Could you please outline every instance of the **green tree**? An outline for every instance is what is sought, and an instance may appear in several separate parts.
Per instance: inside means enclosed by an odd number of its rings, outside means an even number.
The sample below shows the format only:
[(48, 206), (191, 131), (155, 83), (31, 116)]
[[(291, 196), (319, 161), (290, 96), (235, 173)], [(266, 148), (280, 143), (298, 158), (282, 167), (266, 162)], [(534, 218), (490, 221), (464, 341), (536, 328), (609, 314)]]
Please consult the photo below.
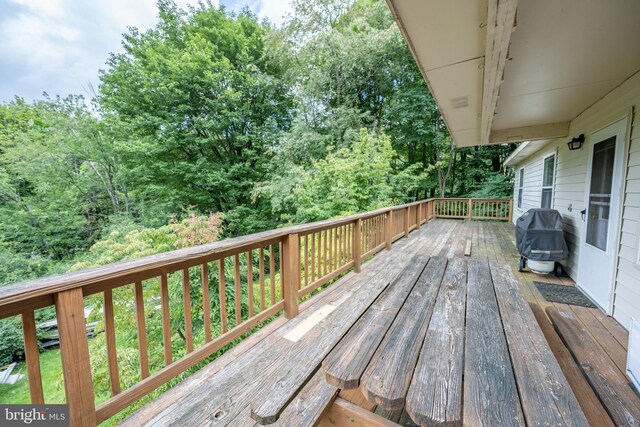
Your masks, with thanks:
[(251, 198), (253, 186), (265, 176), (277, 137), (283, 129), (287, 129), (291, 120), (289, 89), (281, 79), (283, 70), (265, 54), (265, 34), (271, 30), (267, 24), (261, 24), (246, 10), (234, 16), (207, 3), (187, 12), (181, 11), (171, 1), (159, 1), (159, 23), (154, 29), (141, 33), (133, 28), (124, 38), (124, 53), (111, 55), (107, 70), (101, 75), (100, 100), (103, 109), (125, 123), (133, 138), (126, 150), (126, 156), (135, 188), (131, 192), (138, 201), (141, 218), (148, 223), (163, 223), (168, 212), (175, 212), (189, 205), (199, 209), (224, 212), (229, 234), (247, 233), (270, 227), (269, 207), (263, 200)]
[(394, 154), (389, 137), (384, 135), (376, 136), (363, 129), (350, 148), (343, 148), (329, 154), (325, 158), (313, 162), (312, 166), (307, 169), (298, 166), (280, 180), (271, 183), (262, 189), (269, 193), (274, 202), (274, 206), (282, 209), (280, 213), (286, 220), (297, 223), (313, 221), (365, 211), (391, 205), (397, 202), (399, 195), (406, 192), (406, 187), (414, 185), (416, 181), (425, 178), (412, 170), (408, 173), (395, 173), (392, 164)]

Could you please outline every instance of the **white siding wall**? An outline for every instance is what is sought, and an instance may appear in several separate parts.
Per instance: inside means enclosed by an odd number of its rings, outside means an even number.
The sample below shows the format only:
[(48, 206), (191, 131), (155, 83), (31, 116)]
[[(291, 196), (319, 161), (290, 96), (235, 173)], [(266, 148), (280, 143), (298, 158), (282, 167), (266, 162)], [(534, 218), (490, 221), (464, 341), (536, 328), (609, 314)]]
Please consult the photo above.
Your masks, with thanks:
[[(618, 253), (613, 315), (622, 325), (628, 328), (631, 316), (640, 319), (640, 266), (636, 261), (640, 235), (640, 74), (639, 72), (572, 121), (568, 138), (564, 138), (553, 141), (515, 166), (516, 176), (514, 198), (514, 206), (517, 206), (517, 181), (519, 168), (525, 166), (525, 187), (522, 210), (514, 207), (514, 221), (528, 209), (540, 206), (543, 159), (557, 150), (553, 203), (552, 207), (562, 214), (565, 225), (565, 232), (571, 255), (566, 267), (568, 274), (576, 279), (583, 223), (580, 212), (585, 206), (585, 196), (589, 153), (591, 144), (590, 137), (594, 132), (620, 119), (627, 117), (632, 108), (635, 108), (635, 117), (631, 117), (631, 134), (625, 174), (626, 186), (622, 216), (622, 226), (619, 232), (619, 253)], [(586, 142), (581, 150), (570, 152), (566, 144), (571, 137), (577, 136), (582, 133), (586, 134)]]

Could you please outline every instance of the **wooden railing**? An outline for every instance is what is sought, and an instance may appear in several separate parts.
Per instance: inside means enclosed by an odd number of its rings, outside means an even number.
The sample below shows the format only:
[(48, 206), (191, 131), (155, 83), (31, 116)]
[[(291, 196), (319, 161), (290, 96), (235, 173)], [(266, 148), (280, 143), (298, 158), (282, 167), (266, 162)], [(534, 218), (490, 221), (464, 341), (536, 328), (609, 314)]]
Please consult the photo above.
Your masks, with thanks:
[(446, 199), (435, 199), (435, 216), (439, 218), (465, 219), (478, 220), (498, 220), (511, 221), (513, 199), (480, 199), (458, 198), (448, 198)]
[[(472, 218), (509, 219), (510, 202), (502, 200), (430, 199), (355, 215), (264, 232), (77, 272), (0, 287), (0, 319), (18, 315), (22, 317), (27, 373), (32, 403), (44, 403), (34, 310), (55, 305), (59, 334), (64, 386), (72, 425), (93, 425), (102, 422), (216, 352), (265, 320), (283, 311), (286, 318), (297, 316), (300, 299), (352, 268), (359, 273), (363, 261), (384, 248), (391, 250), (394, 242), (435, 217), (458, 218)], [(114, 293), (130, 288), (138, 342), (139, 381), (123, 391), (119, 375), (114, 314)], [(88, 300), (95, 301), (97, 297), (102, 307), (111, 398), (96, 407), (84, 310)], [(178, 287), (181, 301), (172, 301), (182, 307), (180, 315), (185, 350), (176, 356), (172, 343), (170, 283)], [(148, 343), (147, 321), (161, 319), (162, 337), (159, 343)], [(161, 366), (152, 371), (149, 364), (150, 345), (162, 350)], [(202, 302), (202, 319), (196, 319), (202, 330), (194, 328), (192, 298), (195, 294)], [(159, 302), (150, 297), (157, 294)]]

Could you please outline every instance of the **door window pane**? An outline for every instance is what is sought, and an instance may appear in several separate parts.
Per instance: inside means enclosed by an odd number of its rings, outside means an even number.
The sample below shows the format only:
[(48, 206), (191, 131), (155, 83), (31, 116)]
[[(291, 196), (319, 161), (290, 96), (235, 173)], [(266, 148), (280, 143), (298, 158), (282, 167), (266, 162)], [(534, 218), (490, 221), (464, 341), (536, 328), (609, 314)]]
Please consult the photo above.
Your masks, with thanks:
[(587, 232), (586, 242), (604, 251), (607, 249), (607, 243), (609, 219), (613, 178), (615, 154), (616, 137), (612, 137), (595, 145), (592, 164), (588, 203)]

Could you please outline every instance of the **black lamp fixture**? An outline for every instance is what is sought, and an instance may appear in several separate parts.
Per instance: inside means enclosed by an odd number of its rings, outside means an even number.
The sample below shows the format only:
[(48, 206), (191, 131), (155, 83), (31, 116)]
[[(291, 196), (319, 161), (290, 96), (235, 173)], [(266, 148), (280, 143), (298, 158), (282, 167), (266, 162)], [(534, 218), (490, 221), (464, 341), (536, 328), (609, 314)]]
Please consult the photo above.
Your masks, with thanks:
[(581, 133), (578, 137), (574, 137), (572, 140), (567, 143), (568, 146), (570, 151), (577, 150), (581, 148), (582, 147), (585, 140), (585, 135)]

